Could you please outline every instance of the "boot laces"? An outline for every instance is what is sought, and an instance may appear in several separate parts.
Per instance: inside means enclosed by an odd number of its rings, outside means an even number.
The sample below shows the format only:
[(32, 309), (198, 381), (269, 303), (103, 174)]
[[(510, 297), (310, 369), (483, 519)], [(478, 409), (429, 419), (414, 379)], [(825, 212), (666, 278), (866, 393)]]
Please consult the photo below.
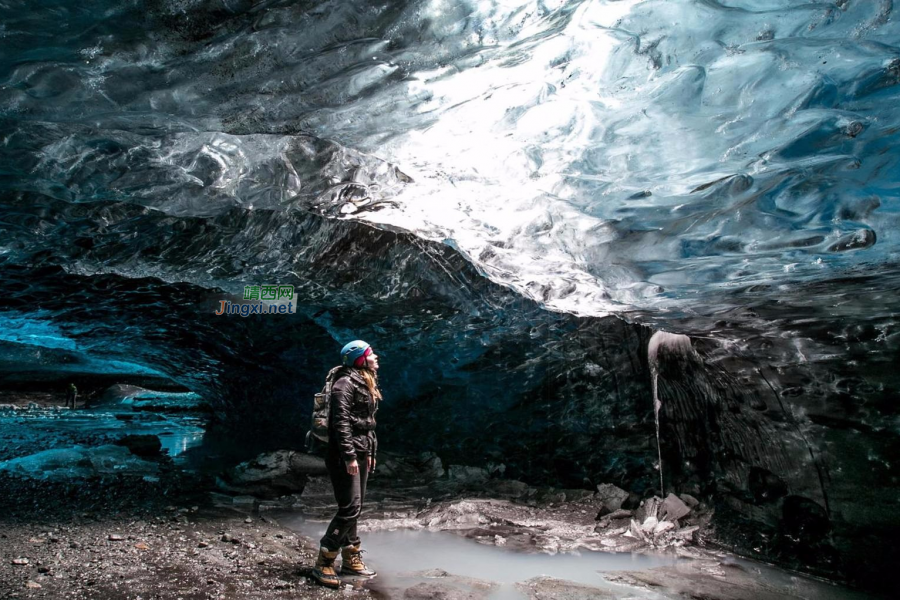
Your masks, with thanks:
[(349, 555), (351, 566), (355, 568), (364, 568), (365, 566), (362, 560), (361, 555), (366, 550), (359, 550), (358, 552), (353, 552)]

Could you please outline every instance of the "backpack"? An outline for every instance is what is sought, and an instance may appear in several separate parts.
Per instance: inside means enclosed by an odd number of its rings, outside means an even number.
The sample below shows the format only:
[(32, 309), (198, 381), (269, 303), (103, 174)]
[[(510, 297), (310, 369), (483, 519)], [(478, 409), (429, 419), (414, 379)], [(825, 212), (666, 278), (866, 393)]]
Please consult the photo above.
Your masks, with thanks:
[(329, 416), (332, 387), (338, 372), (343, 368), (339, 366), (331, 369), (327, 375), (324, 387), (321, 392), (314, 395), (314, 399), (310, 429), (306, 436), (306, 447), (307, 451), (312, 452), (317, 440), (327, 445), (328, 441)]

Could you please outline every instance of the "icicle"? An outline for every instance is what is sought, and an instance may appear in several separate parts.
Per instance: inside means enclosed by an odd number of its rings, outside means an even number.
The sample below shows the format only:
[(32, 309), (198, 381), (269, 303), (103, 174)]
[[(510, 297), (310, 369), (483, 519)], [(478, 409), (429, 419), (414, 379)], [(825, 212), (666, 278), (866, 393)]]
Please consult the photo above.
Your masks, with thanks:
[(668, 353), (688, 355), (693, 352), (689, 336), (658, 331), (650, 339), (648, 346), (648, 362), (651, 373), (651, 381), (655, 422), (660, 482), (660, 495), (665, 498), (663, 478), (663, 468), (661, 454), (659, 412), (662, 405), (658, 393), (659, 357), (660, 348), (664, 348)]

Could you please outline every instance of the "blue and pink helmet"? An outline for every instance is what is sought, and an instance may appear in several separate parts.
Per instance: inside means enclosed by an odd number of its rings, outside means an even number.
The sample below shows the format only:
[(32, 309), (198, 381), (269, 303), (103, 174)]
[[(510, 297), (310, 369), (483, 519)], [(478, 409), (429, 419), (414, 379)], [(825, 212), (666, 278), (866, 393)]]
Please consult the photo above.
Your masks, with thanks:
[(341, 351), (341, 365), (348, 366), (352, 365), (360, 368), (365, 362), (365, 357), (372, 353), (371, 347), (367, 342), (360, 340), (355, 340), (345, 345)]

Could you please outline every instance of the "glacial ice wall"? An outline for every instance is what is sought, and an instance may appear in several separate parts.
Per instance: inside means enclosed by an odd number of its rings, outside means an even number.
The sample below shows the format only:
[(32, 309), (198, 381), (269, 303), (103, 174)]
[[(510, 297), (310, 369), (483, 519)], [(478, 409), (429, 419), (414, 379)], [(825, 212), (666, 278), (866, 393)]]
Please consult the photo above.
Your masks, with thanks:
[[(490, 278), (555, 310), (587, 315), (623, 314), (653, 322), (710, 316), (764, 296), (800, 297), (822, 282), (845, 317), (884, 317), (897, 309), (888, 297), (865, 307), (852, 302), (853, 277), (861, 271), (895, 285), (897, 209), (897, 137), (900, 28), (890, 0), (824, 2), (673, 0), (570, 2), (398, 2), (374, 6), (367, 3), (224, 2), (33, 3), (22, 0), (4, 4), (0, 114), (4, 119), (4, 160), (11, 185), (78, 202), (112, 197), (151, 206), (175, 215), (210, 215), (234, 205), (252, 208), (311, 208), (404, 230), (454, 246)], [(335, 144), (328, 157), (316, 152), (316, 144)], [(298, 151), (317, 160), (297, 160)]]

